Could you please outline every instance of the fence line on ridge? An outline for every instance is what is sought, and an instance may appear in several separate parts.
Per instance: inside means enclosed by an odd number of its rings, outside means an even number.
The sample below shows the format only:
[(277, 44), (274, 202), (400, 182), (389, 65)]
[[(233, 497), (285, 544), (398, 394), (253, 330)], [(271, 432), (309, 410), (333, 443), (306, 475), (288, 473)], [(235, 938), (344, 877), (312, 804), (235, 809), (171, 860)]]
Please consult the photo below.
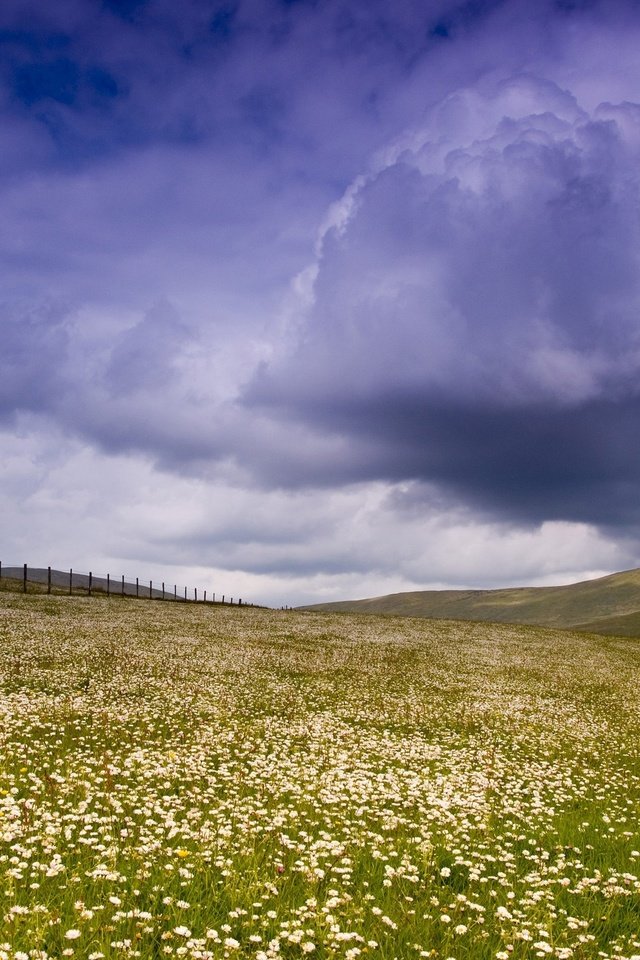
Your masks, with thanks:
[(84, 572), (74, 571), (72, 567), (67, 571), (58, 570), (51, 567), (31, 567), (27, 564), (5, 565), (0, 560), (0, 587), (7, 581), (18, 581), (14, 588), (19, 590), (22, 583), (22, 592), (33, 592), (89, 596), (96, 595), (115, 597), (209, 604), (247, 606), (257, 606), (240, 598), (235, 599), (224, 594), (216, 596), (216, 592), (201, 591), (199, 598), (197, 586), (189, 589), (186, 585), (178, 590), (178, 584), (168, 584), (162, 581), (160, 587), (151, 580), (127, 579), (124, 574), (114, 578), (108, 573), (104, 576), (95, 576), (92, 571)]

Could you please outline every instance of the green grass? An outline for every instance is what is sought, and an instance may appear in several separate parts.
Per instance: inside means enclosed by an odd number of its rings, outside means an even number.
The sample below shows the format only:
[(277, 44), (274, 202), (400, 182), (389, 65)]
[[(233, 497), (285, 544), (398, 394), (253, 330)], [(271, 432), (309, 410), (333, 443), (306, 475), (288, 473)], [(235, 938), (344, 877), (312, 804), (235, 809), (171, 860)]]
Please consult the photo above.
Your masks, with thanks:
[[(19, 579), (2, 576), (0, 579), (0, 592), (11, 592), (9, 593), (23, 592), (23, 580)], [(46, 592), (46, 584), (33, 583), (28, 581), (26, 592), (30, 594)]]
[(561, 586), (533, 588), (529, 587), (486, 590), (452, 590), (407, 592), (362, 600), (346, 601), (315, 605), (305, 608), (312, 611), (361, 613), (515, 623), (549, 626), (640, 637), (640, 568), (592, 580)]
[(591, 959), (640, 957), (638, 914), (640, 847), (640, 717), (638, 640), (503, 625), (268, 611), (3, 593), (0, 597), (0, 917), (0, 958), (116, 957), (269, 958), (450, 958), (472, 960), (542, 957)]
[[(24, 593), (24, 582), (22, 578), (7, 577), (4, 573), (0, 580), (0, 593)], [(49, 593), (47, 583), (31, 580), (27, 580), (26, 588), (26, 593), (32, 595), (36, 594), (41, 595)], [(60, 596), (67, 596), (69, 592), (67, 585), (63, 585), (55, 582), (51, 584), (50, 594)], [(88, 594), (88, 589), (84, 587), (80, 587), (74, 584), (73, 590), (74, 594), (84, 595)], [(93, 593), (105, 592), (94, 586)]]
[(580, 623), (576, 625), (576, 629), (610, 635), (621, 636), (640, 637), (640, 610), (629, 613), (607, 617), (600, 618)]

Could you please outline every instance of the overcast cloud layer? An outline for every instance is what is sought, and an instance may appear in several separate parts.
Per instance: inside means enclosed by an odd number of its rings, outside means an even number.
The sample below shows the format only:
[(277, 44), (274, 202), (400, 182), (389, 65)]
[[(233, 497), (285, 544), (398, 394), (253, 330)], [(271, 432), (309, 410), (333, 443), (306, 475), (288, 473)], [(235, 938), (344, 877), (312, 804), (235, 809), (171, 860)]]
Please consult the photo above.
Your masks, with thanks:
[(273, 604), (373, 595), (402, 589), (565, 582), (640, 564), (640, 64), (640, 5), (630, 2), (347, 2), (99, 0), (7, 0), (0, 11), (1, 225), (0, 469), (1, 559), (179, 580)]

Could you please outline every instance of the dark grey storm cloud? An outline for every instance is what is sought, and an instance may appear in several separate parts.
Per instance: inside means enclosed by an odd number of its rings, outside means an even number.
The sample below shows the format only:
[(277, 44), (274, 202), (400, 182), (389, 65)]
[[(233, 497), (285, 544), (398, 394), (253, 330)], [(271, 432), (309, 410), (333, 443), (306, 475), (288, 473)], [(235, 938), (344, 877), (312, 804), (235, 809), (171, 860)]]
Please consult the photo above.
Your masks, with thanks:
[[(353, 440), (360, 479), (435, 481), (467, 502), (521, 520), (566, 519), (611, 524), (638, 523), (640, 376), (640, 105), (628, 102), (585, 111), (570, 93), (544, 79), (525, 75), (452, 95), (434, 112), (428, 125), (406, 137), (352, 193), (322, 239), (309, 315), (300, 343), (286, 360), (262, 369), (247, 392), (246, 403)], [(360, 459), (363, 441), (371, 446), (370, 460)], [(348, 455), (344, 464), (345, 480), (353, 475)]]

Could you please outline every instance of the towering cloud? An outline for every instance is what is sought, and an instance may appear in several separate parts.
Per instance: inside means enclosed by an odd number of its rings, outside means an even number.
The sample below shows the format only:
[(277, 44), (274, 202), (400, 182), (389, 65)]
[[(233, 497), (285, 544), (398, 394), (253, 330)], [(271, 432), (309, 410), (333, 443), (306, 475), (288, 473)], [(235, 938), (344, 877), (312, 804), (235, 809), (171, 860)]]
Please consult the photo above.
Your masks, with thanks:
[(351, 439), (352, 458), (345, 458), (344, 475), (349, 477), (435, 481), (466, 501), (521, 520), (564, 519), (623, 523), (636, 516), (636, 484), (640, 479), (640, 457), (635, 435), (640, 409), (640, 276), (638, 257), (640, 246), (640, 105), (628, 102), (585, 110), (572, 95), (546, 79), (524, 74), (453, 93), (432, 111), (427, 124), (402, 136), (352, 188), (335, 210), (321, 238), (306, 321), (297, 346), (289, 356), (261, 370), (247, 393), (248, 403)]

